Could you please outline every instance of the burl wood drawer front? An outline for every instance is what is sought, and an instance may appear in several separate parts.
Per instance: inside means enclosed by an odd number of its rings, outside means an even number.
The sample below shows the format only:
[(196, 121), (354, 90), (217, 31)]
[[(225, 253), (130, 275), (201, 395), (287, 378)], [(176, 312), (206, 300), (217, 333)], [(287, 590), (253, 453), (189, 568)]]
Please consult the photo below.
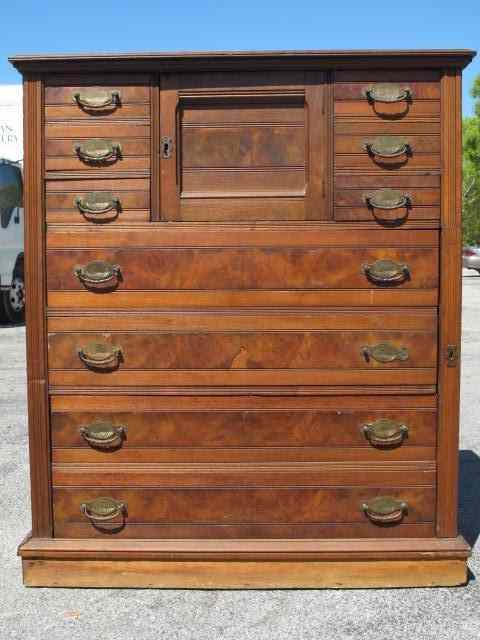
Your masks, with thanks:
[(421, 117), (440, 117), (440, 75), (437, 71), (408, 69), (400, 70), (379, 69), (377, 70), (344, 70), (335, 72), (335, 116), (349, 116), (373, 117), (388, 119), (404, 119), (409, 120)]
[(409, 220), (438, 220), (440, 216), (440, 175), (422, 174), (407, 175), (394, 173), (387, 176), (352, 174), (339, 174), (335, 175), (334, 216), (337, 221), (376, 221), (382, 224), (401, 224)]
[[(282, 317), (272, 315), (269, 329), (257, 330), (258, 322), (251, 317), (233, 318), (233, 325), (229, 315), (204, 317), (198, 326), (194, 314), (181, 331), (173, 329), (157, 331), (137, 329), (134, 316), (123, 325), (131, 330), (98, 332), (95, 327), (109, 322), (91, 316), (81, 324), (90, 326), (90, 331), (67, 331), (48, 334), (50, 381), (52, 385), (88, 384), (94, 386), (143, 384), (158, 385), (181, 384), (396, 384), (401, 379), (402, 384), (434, 384), (436, 380), (437, 337), (435, 312), (405, 315), (406, 330), (402, 328), (403, 317), (401, 312), (394, 321), (388, 313), (385, 324), (396, 325), (392, 330), (358, 330), (355, 313), (343, 318), (343, 331), (335, 327), (335, 318), (329, 319), (328, 314), (304, 318), (297, 316), (296, 328), (283, 329)], [(382, 323), (382, 312), (373, 312), (366, 317), (371, 319), (371, 327)], [(151, 318), (161, 326), (165, 324), (165, 318)], [(329, 330), (316, 330), (317, 323)]]
[(400, 460), (434, 460), (436, 440), (436, 400), (434, 396), (389, 397), (383, 396), (304, 398), (241, 398), (189, 397), (165, 398), (157, 396), (52, 396), (51, 403), (52, 458), (54, 463), (113, 463), (288, 462), (342, 461), (385, 462)]
[[(316, 486), (279, 486), (279, 474), (273, 471), (268, 475), (277, 480), (276, 486), (232, 486), (221, 488), (213, 486), (193, 487), (157, 487), (121, 488), (116, 486), (97, 488), (79, 488), (55, 487), (54, 492), (54, 536), (59, 537), (94, 537), (111, 536), (131, 538), (219, 537), (223, 538), (276, 537), (309, 538), (320, 537), (422, 537), (432, 535), (435, 510), (435, 490), (433, 486), (412, 487), (406, 485), (398, 487), (377, 485), (346, 487)], [(401, 522), (389, 526), (379, 525), (369, 520), (361, 506), (384, 494), (408, 505)], [(81, 506), (104, 496), (125, 504), (125, 512), (113, 521), (92, 524), (81, 511)]]
[[(58, 229), (47, 234), (49, 307), (101, 308), (183, 306), (189, 307), (216, 306), (430, 306), (437, 304), (438, 266), (438, 232), (371, 229), (363, 231), (295, 228), (282, 230), (208, 227), (178, 229), (153, 225), (147, 228), (88, 230), (84, 232)], [(86, 286), (76, 270), (99, 260), (118, 266), (119, 276), (111, 280), (108, 293)], [(404, 275), (383, 284), (368, 275), (379, 260), (388, 260), (405, 267)]]
[(150, 217), (150, 181), (146, 178), (121, 178), (117, 179), (96, 179), (46, 180), (46, 215), (47, 223), (90, 224), (105, 225), (144, 221), (148, 221)]

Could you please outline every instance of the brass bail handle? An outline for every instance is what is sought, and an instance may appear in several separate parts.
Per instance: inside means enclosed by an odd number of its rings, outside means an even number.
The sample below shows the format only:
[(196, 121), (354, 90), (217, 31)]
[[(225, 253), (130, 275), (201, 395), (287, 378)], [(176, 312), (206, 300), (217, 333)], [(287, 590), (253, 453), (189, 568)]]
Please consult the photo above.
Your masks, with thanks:
[(121, 105), (121, 93), (117, 90), (108, 91), (104, 90), (87, 89), (75, 92), (73, 96), (74, 101), (82, 108), (92, 111), (98, 111), (111, 110), (115, 109)]
[(409, 194), (389, 189), (381, 189), (374, 192), (364, 195), (364, 199), (368, 207), (373, 209), (392, 210), (400, 208), (411, 208), (412, 204), (411, 196)]
[(371, 140), (365, 141), (363, 145), (369, 155), (387, 159), (397, 158), (398, 157), (411, 155), (412, 151), (412, 148), (409, 142), (403, 138), (398, 138), (394, 136), (381, 136)]
[(121, 277), (121, 269), (119, 265), (110, 263), (105, 261), (94, 261), (84, 266), (78, 265), (74, 267), (74, 273), (81, 283), (87, 286), (94, 287), (103, 287), (105, 288), (117, 282)]
[(114, 425), (110, 423), (97, 422), (89, 425), (81, 426), (79, 430), (81, 437), (91, 446), (97, 448), (113, 448), (121, 445), (127, 434), (127, 427), (122, 425)]
[(93, 522), (105, 522), (110, 521), (121, 515), (126, 515), (127, 509), (127, 504), (108, 497), (100, 497), (90, 502), (85, 502), (80, 505), (80, 512)]
[(410, 278), (410, 270), (407, 264), (397, 262), (390, 260), (378, 260), (371, 264), (365, 264), (362, 266), (362, 270), (369, 280), (376, 284), (381, 284), (385, 285), (392, 284), (397, 284), (405, 281)]
[(92, 139), (82, 143), (75, 143), (73, 147), (74, 151), (81, 160), (88, 163), (99, 163), (111, 161), (115, 161), (121, 158), (122, 148), (120, 143), (111, 140), (97, 139)]
[(74, 199), (74, 204), (82, 214), (83, 214), (87, 217), (101, 217), (110, 212), (114, 211), (115, 217), (118, 213), (120, 208), (120, 199), (114, 196), (110, 193), (92, 192), (83, 197), (83, 198), (79, 196)]
[(370, 362), (372, 359), (382, 364), (391, 363), (395, 361), (408, 361), (409, 355), (407, 348), (403, 347), (398, 347), (389, 342), (385, 342), (374, 345), (366, 345), (361, 348), (361, 352), (366, 362)]
[(408, 511), (408, 504), (405, 502), (389, 496), (380, 496), (360, 505), (362, 510), (371, 521), (377, 524), (392, 524), (401, 522)]
[(385, 418), (377, 419), (379, 420), (362, 425), (361, 430), (365, 437), (373, 446), (380, 447), (391, 447), (401, 445), (408, 436), (408, 426), (404, 424)]
[(364, 95), (370, 103), (380, 102), (381, 103), (395, 103), (403, 101), (410, 102), (413, 97), (413, 93), (410, 87), (402, 87), (397, 85), (387, 84), (379, 84), (369, 87), (364, 90)]
[(109, 369), (117, 367), (120, 363), (123, 354), (122, 347), (101, 342), (96, 342), (79, 348), (78, 353), (80, 360), (88, 367), (95, 369)]

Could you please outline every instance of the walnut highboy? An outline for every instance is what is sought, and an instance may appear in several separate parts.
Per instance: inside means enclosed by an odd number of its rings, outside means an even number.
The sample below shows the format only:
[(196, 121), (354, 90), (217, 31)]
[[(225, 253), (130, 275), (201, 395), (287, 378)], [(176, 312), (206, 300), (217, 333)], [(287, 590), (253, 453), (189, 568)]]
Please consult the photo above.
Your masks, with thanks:
[(17, 56), (11, 61), (25, 76), (25, 173), (28, 385), (33, 530), (20, 547), (25, 584), (33, 586), (271, 587), (455, 585), (465, 583), (469, 548), (457, 532), (457, 488), (460, 313), (461, 187), (461, 70), (475, 54), (470, 51), (322, 52), (43, 56)]

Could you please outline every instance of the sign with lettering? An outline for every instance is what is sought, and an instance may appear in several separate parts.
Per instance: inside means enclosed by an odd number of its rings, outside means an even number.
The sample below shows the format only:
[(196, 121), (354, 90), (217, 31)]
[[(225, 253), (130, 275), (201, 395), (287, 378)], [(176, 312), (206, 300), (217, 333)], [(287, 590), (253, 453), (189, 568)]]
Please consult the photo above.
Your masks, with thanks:
[(6, 159), (16, 161), (23, 160), (23, 122), (22, 99), (22, 89), (21, 85), (0, 85), (0, 159)]

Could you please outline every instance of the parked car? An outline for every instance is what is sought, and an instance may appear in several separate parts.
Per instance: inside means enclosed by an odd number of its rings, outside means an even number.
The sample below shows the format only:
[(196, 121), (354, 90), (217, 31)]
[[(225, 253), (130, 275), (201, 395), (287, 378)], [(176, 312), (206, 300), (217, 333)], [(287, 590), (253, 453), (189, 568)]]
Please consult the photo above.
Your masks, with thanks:
[(469, 269), (477, 271), (480, 275), (480, 246), (465, 246), (462, 253), (463, 267)]
[(23, 181), (21, 168), (18, 163), (0, 159), (0, 320), (16, 323), (23, 322), (25, 315), (24, 260), (23, 245)]

